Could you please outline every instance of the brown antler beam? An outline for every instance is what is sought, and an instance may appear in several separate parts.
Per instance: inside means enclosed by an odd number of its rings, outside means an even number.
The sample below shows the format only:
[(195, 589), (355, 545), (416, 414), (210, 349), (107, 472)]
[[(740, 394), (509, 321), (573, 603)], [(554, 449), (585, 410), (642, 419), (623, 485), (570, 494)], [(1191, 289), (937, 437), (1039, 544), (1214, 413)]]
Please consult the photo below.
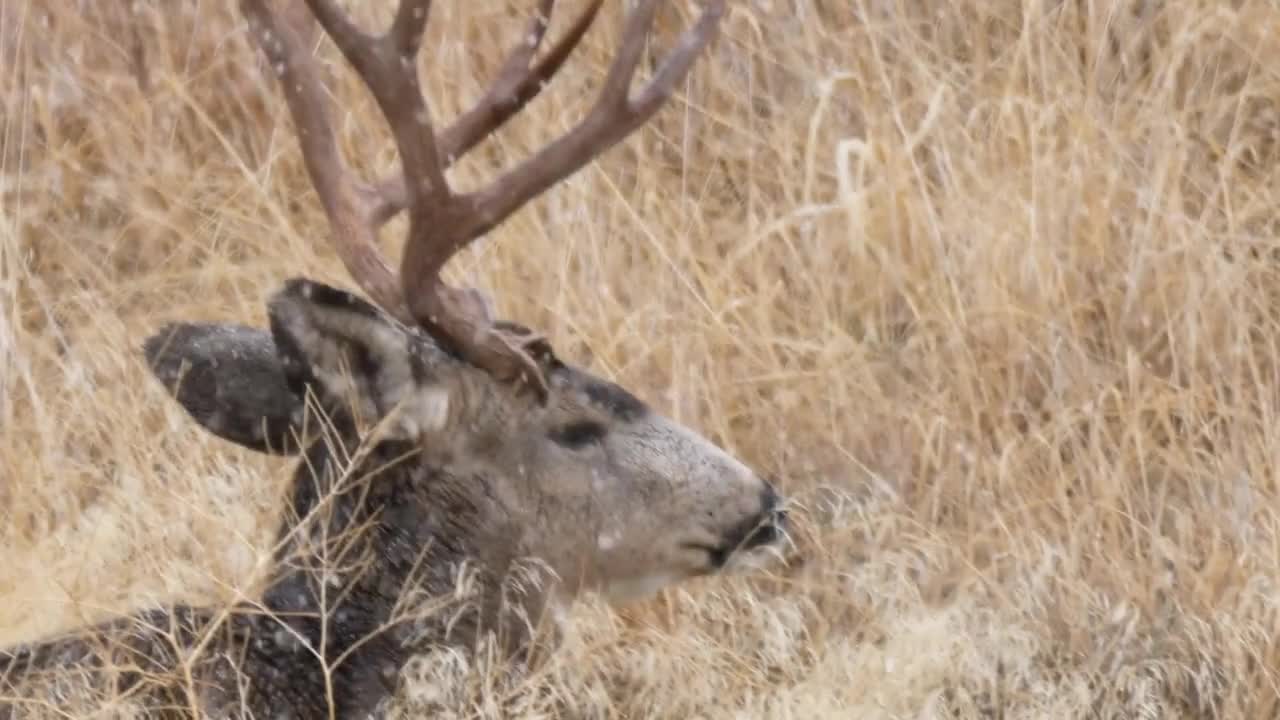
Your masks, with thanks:
[(277, 10), (268, 9), (265, 0), (241, 0), (240, 7), (248, 22), (250, 33), (279, 78), (297, 135), (308, 175), (319, 196), (332, 230), (333, 244), (347, 270), (376, 303), (403, 321), (411, 321), (399, 278), (378, 248), (369, 222), (373, 189), (357, 182), (345, 165), (338, 149), (317, 64), (307, 47), (314, 38), (315, 22), (298, 3), (284, 3), (283, 13), (288, 17), (283, 23)]
[[(593, 0), (562, 38), (535, 65), (531, 62), (545, 35), (555, 0), (542, 0), (538, 13), (532, 20), (524, 36), (526, 40), (515, 47), (504, 61), (496, 79), (480, 100), (440, 133), (438, 139), (439, 152), (446, 168), (503, 125), (537, 96), (572, 53), (597, 16), (603, 0)], [(380, 181), (377, 186), (381, 202), (374, 211), (377, 222), (384, 222), (407, 206), (408, 200), (403, 176), (398, 174)]]
[[(502, 379), (524, 378), (545, 398), (545, 381), (526, 349), (536, 338), (513, 336), (495, 326), (477, 292), (446, 287), (439, 274), (453, 255), (642, 125), (662, 106), (714, 36), (725, 7), (725, 0), (710, 0), (695, 24), (684, 33), (651, 82), (633, 98), (630, 89), (657, 7), (657, 0), (641, 0), (625, 20), (623, 42), (608, 72), (600, 97), (582, 123), (479, 191), (457, 195), (448, 183), (444, 172), (456, 159), (499, 127), (535, 97), (568, 58), (596, 17), (603, 0), (592, 0), (559, 42), (538, 62), (533, 59), (545, 35), (554, 0), (542, 0), (525, 38), (510, 52), (484, 97), (438, 136), (418, 80), (417, 57), (430, 13), (431, 0), (401, 0), (390, 27), (380, 36), (362, 31), (330, 0), (291, 0), (287, 24), (266, 8), (264, 0), (240, 0), (258, 41), (280, 76), (312, 179), (334, 230), (334, 243), (353, 278), (380, 304), (402, 320), (418, 324), (465, 359)], [(317, 70), (302, 40), (312, 37), (314, 23), (303, 17), (299, 2), (304, 3), (366, 85), (391, 128), (401, 160), (401, 176), (369, 187), (352, 176), (339, 155)], [(409, 230), (398, 279), (377, 248), (377, 228), (402, 208), (409, 213)]]

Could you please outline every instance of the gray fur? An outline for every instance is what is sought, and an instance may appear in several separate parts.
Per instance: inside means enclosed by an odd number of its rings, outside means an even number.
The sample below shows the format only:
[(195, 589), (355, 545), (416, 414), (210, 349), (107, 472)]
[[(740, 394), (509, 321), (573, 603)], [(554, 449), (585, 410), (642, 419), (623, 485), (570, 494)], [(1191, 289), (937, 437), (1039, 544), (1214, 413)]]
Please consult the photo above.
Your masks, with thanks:
[[(442, 351), (424, 333), (404, 327), (362, 300), (330, 287), (299, 279), (291, 281), (269, 302), (270, 331), (234, 326), (171, 324), (144, 343), (147, 364), (194, 420), (221, 437), (266, 452), (304, 448), (278, 535), (276, 568), (262, 597), (223, 613), (218, 608), (160, 607), (0, 654), (0, 696), (39, 697), (21, 687), (44, 687), (45, 697), (64, 697), (66, 690), (40, 685), (49, 672), (78, 668), (144, 704), (153, 716), (188, 717), (194, 707), (205, 717), (361, 717), (380, 713), (398, 688), (400, 671), (412, 656), (440, 647), (473, 648), (493, 639), (512, 662), (527, 661), (541, 635), (530, 630), (563, 610), (582, 592), (600, 592), (617, 601), (643, 596), (674, 582), (715, 572), (752, 549), (778, 543), (783, 523), (781, 501), (770, 484), (693, 431), (658, 415), (621, 387), (557, 360), (547, 347), (539, 352), (552, 394), (543, 406)], [(0, 702), (0, 719), (24, 706)], [(124, 672), (107, 672), (127, 658)]]
[(284, 381), (284, 371), (270, 334), (259, 329), (236, 325), (196, 324), (176, 324), (164, 327), (144, 343), (144, 355), (155, 376), (172, 392), (181, 406), (203, 427), (226, 440), (263, 452), (294, 454), (298, 449), (289, 432), (301, 400)]

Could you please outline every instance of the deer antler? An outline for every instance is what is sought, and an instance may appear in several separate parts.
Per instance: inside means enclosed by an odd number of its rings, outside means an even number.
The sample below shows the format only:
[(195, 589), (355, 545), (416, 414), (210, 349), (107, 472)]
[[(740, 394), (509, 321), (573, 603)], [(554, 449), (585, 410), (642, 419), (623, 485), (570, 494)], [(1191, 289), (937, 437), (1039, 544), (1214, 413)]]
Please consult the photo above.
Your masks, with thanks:
[[(545, 400), (547, 388), (536, 361), (526, 350), (539, 342), (537, 337), (515, 335), (507, 325), (496, 326), (477, 292), (445, 286), (439, 274), (450, 257), (642, 125), (667, 101), (696, 58), (714, 36), (726, 2), (710, 0), (695, 24), (685, 31), (650, 83), (633, 98), (630, 88), (657, 5), (656, 0), (640, 0), (625, 21), (622, 45), (609, 69), (599, 99), (581, 123), (481, 190), (463, 194), (453, 191), (444, 172), (457, 159), (506, 122), (536, 96), (572, 53), (596, 16), (603, 0), (591, 0), (563, 37), (537, 63), (533, 60), (546, 32), (555, 0), (543, 0), (522, 42), (509, 53), (495, 81), (477, 104), (437, 135), (418, 81), (417, 58), (430, 10), (430, 0), (401, 0), (391, 26), (380, 36), (361, 31), (331, 0), (282, 0), (283, 12), (268, 9), (266, 0), (240, 0), (254, 37), (280, 78), (311, 181), (319, 195), (333, 231), (333, 241), (346, 269), (373, 300), (403, 322), (419, 325), (467, 361), (504, 380), (524, 379)], [(391, 128), (401, 161), (401, 176), (370, 185), (353, 176), (338, 151), (317, 66), (308, 48), (313, 39), (316, 19), (369, 89)], [(410, 227), (398, 274), (377, 248), (378, 228), (402, 209), (408, 211)], [(304, 16), (303, 1), (313, 17)]]

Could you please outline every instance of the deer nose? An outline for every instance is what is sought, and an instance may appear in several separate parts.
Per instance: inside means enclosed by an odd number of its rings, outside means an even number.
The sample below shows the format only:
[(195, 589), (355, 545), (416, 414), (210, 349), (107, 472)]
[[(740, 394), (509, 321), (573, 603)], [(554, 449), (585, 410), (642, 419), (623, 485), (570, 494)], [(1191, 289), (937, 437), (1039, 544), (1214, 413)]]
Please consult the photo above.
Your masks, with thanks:
[(774, 483), (766, 478), (763, 482), (764, 487), (761, 496), (761, 511), (762, 517), (775, 523), (785, 525), (787, 516), (784, 497), (778, 492)]
[(742, 545), (742, 549), (748, 550), (777, 542), (782, 537), (782, 529), (777, 519), (772, 518), (766, 523), (761, 525), (751, 532)]
[(781, 498), (777, 491), (773, 482), (767, 479), (762, 480), (764, 487), (762, 494), (762, 508), (763, 512), (767, 513), (776, 511), (781, 503)]
[(787, 525), (787, 511), (782, 507), (783, 499), (777, 492), (773, 483), (764, 479), (764, 488), (761, 499), (761, 514), (755, 528), (748, 534), (743, 543), (743, 549), (749, 549), (775, 543), (781, 539)]

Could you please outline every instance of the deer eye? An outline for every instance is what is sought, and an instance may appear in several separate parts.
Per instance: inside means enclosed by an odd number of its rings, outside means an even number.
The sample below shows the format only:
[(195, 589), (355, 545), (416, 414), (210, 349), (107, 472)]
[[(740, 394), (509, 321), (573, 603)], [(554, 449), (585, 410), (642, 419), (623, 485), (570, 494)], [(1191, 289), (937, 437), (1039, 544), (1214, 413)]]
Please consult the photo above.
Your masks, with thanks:
[(593, 421), (577, 421), (565, 425), (552, 431), (550, 435), (551, 439), (558, 444), (571, 449), (581, 449), (594, 442), (601, 440), (607, 433), (607, 429), (603, 424)]

